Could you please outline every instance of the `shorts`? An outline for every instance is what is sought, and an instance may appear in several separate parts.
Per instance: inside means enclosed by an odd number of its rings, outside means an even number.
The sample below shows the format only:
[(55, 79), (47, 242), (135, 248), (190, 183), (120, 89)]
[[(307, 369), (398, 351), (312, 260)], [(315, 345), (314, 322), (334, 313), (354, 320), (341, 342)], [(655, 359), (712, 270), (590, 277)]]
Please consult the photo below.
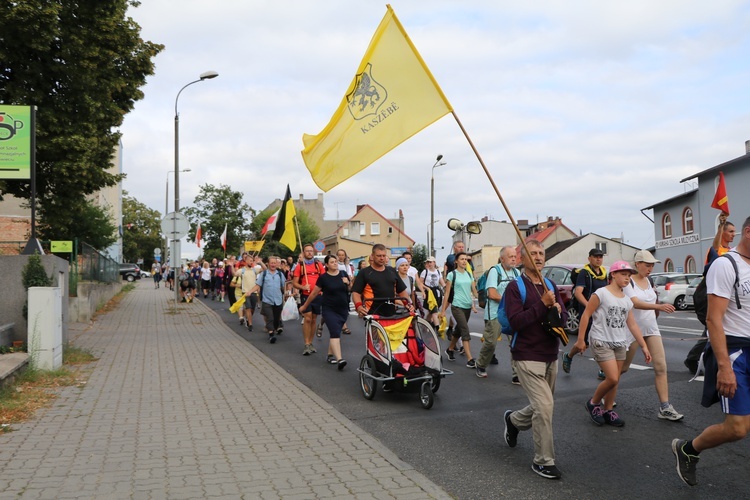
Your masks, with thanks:
[(253, 293), (248, 297), (247, 298), (246, 296), (244, 308), (253, 311), (257, 308), (258, 299), (258, 295), (257, 293)]
[(729, 356), (732, 368), (735, 374), (737, 386), (733, 399), (720, 396), (720, 400), (723, 413), (733, 415), (750, 415), (750, 350), (736, 349), (729, 351)]
[[(322, 306), (322, 295), (319, 294), (309, 305), (307, 309), (306, 313), (311, 313), (317, 316), (321, 314)], [(302, 305), (307, 301), (308, 295), (301, 295), (300, 299)]]
[(622, 361), (626, 360), (627, 346), (613, 347), (607, 342), (592, 339), (590, 347), (591, 347), (595, 361), (600, 362), (612, 360)]

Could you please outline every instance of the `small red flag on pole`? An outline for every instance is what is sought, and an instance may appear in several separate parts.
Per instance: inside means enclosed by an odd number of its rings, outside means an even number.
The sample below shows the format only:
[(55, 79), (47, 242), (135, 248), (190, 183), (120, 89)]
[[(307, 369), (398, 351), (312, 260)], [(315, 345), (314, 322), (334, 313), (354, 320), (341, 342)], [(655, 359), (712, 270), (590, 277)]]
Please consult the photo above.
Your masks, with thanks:
[(222, 247), (226, 253), (227, 233), (227, 226), (225, 223), (225, 228), (220, 238)]
[(723, 172), (719, 172), (719, 181), (715, 195), (711, 205), (712, 208), (718, 209), (729, 215), (730, 212), (728, 204), (728, 197), (726, 191), (725, 181), (724, 177)]
[(200, 222), (199, 222), (196, 230), (195, 239), (195, 243), (198, 248), (202, 247), (200, 242), (202, 237), (202, 232)]

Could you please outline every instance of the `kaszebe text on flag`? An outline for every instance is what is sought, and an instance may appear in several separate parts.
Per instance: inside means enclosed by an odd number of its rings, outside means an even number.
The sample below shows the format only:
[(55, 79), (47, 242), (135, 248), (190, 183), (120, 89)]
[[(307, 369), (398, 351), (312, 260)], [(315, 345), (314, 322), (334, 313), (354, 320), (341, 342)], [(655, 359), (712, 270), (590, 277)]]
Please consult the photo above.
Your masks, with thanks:
[(364, 169), (391, 150), (453, 110), (450, 104), (389, 5), (385, 16), (378, 27), (345, 95), (327, 126), (317, 135), (303, 134), (303, 159), (314, 181), (323, 191), (327, 191)]

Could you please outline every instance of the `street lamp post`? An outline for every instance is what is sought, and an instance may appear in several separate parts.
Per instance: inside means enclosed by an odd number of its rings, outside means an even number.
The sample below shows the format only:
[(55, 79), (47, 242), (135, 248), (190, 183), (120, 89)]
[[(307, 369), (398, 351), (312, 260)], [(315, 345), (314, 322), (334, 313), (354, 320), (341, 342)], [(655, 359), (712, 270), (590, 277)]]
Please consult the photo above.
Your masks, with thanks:
[(442, 166), (446, 164), (445, 162), (441, 162), (443, 155), (439, 154), (436, 159), (436, 163), (432, 166), (431, 183), (431, 199), (430, 236), (430, 242), (429, 255), (435, 258), (434, 235), (434, 172), (435, 168)]
[[(179, 123), (178, 102), (180, 94), (189, 86), (199, 82), (217, 77), (218, 73), (215, 71), (206, 71), (200, 75), (198, 80), (195, 80), (183, 86), (177, 94), (174, 107), (175, 111), (174, 125), (175, 129), (174, 141), (175, 153), (174, 165), (175, 181), (175, 198), (174, 209), (175, 213), (179, 213), (180, 203), (179, 192), (179, 175), (180, 171), (179, 164)], [(172, 268), (175, 273), (175, 306), (179, 301), (179, 285), (177, 281), (178, 276), (177, 271), (178, 267), (181, 267), (180, 243), (180, 239), (173, 240), (172, 263)], [(175, 217), (173, 228), (176, 233), (176, 219)]]
[[(168, 181), (170, 174), (174, 173), (174, 170), (170, 170), (167, 174), (166, 180), (165, 195), (165, 205), (164, 218), (169, 213), (168, 206), (169, 206), (168, 201), (169, 192)], [(166, 259), (168, 252), (168, 236), (165, 236), (164, 240), (164, 261), (166, 264)], [(184, 169), (180, 171), (184, 173), (192, 171), (191, 169)]]

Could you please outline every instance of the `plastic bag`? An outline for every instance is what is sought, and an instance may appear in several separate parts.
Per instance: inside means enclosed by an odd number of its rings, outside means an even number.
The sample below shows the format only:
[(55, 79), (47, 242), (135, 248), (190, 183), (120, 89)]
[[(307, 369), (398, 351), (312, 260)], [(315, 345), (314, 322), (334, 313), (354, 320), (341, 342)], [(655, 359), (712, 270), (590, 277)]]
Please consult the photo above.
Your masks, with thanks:
[(299, 317), (299, 313), (295, 299), (293, 297), (289, 297), (285, 302), (281, 313), (281, 317), (282, 321), (297, 320)]

